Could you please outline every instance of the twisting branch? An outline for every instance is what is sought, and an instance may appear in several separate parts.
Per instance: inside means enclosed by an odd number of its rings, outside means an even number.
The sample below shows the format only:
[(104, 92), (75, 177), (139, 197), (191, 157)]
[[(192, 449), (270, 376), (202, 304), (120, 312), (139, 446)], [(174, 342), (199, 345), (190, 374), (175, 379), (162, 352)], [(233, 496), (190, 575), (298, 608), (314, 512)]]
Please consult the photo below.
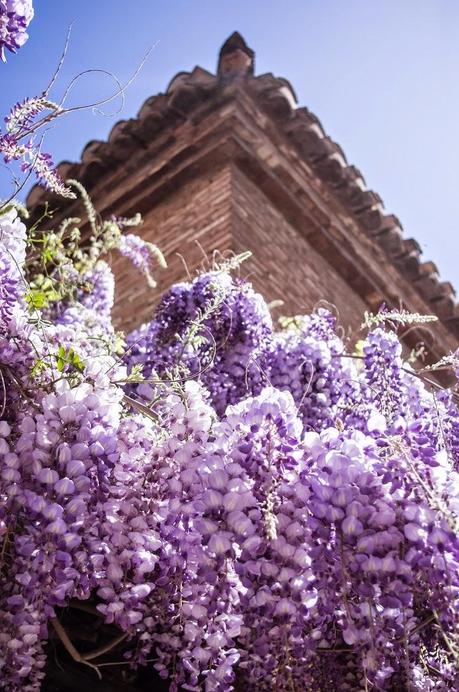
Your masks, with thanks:
[(64, 647), (70, 655), (76, 662), (84, 664), (88, 666), (94, 670), (98, 676), (99, 680), (103, 678), (97, 666), (85, 660), (74, 646), (69, 637), (66, 631), (57, 618), (52, 618), (50, 621), (55, 631), (62, 643)]
[(51, 623), (59, 638), (67, 651), (76, 662), (87, 665), (96, 671), (99, 679), (103, 679), (97, 664), (90, 663), (90, 661), (95, 659), (109, 652), (128, 637), (128, 633), (126, 632), (121, 633), (106, 644), (99, 647), (85, 654), (81, 654), (75, 647), (63, 626), (57, 618), (52, 618)]
[(85, 662), (95, 659), (104, 654), (109, 652), (119, 644), (127, 638), (128, 634), (125, 632), (119, 635), (106, 644), (82, 656), (82, 660)]

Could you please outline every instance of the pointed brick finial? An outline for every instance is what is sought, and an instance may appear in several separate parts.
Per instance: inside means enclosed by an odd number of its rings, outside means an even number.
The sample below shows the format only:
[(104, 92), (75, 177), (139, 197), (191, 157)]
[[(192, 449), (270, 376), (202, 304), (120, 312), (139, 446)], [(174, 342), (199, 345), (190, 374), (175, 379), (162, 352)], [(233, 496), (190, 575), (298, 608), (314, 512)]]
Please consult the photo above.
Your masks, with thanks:
[(234, 32), (225, 42), (220, 50), (218, 64), (218, 75), (222, 81), (229, 82), (235, 79), (249, 75), (253, 75), (254, 71), (255, 55), (254, 51), (250, 49), (243, 38), (238, 32)]

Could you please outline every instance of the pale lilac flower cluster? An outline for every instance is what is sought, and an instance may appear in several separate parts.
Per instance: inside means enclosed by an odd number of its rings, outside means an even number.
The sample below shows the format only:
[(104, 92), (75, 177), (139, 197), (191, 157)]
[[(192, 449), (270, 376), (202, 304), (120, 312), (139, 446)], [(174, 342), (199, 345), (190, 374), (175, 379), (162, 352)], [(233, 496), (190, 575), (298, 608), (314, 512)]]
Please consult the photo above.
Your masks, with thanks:
[(26, 228), (19, 216), (17, 211), (14, 207), (9, 209), (3, 210), (0, 216), (0, 244), (2, 251), (8, 253), (12, 267), (17, 273), (24, 264), (26, 253)]
[[(74, 199), (75, 193), (66, 185), (57, 171), (50, 154), (42, 151), (41, 142), (37, 144), (37, 131), (47, 122), (57, 117), (63, 113), (59, 105), (49, 100), (45, 94), (39, 97), (28, 97), (21, 103), (17, 103), (5, 118), (6, 132), (0, 135), (0, 152), (5, 163), (19, 162), (22, 173), (34, 173), (39, 182), (45, 186), (49, 191), (61, 196)], [(33, 120), (45, 111), (50, 112), (41, 119)]]
[(59, 106), (42, 95), (38, 97), (28, 97), (21, 102), (17, 102), (11, 109), (9, 114), (5, 118), (6, 128), (7, 134), (18, 136), (29, 130), (33, 125), (34, 118), (45, 110), (59, 110)]
[(155, 287), (156, 283), (152, 274), (154, 264), (159, 261), (160, 265), (164, 267), (166, 266), (164, 258), (159, 249), (151, 243), (146, 241), (137, 235), (131, 234), (125, 234), (120, 237), (118, 248), (119, 252), (128, 258), (134, 266), (138, 268), (147, 280), (150, 287)]
[(7, 165), (12, 161), (21, 161), (21, 171), (25, 173), (30, 171), (34, 173), (38, 181), (46, 187), (49, 191), (61, 196), (69, 198), (75, 198), (75, 194), (64, 182), (58, 173), (53, 162), (51, 155), (40, 150), (35, 147), (32, 140), (25, 143), (19, 141), (14, 135), (4, 134), (0, 136), (0, 152), (3, 156), (4, 161)]
[(10, 208), (0, 214), (0, 338), (6, 335), (6, 331), (9, 327), (14, 315), (18, 315), (18, 310), (25, 292), (25, 283), (22, 277), (22, 268), (25, 260), (26, 248), (26, 230), (15, 208)]
[(364, 348), (364, 354), (366, 370), (366, 381), (368, 385), (368, 397), (372, 400), (379, 400), (381, 409), (389, 419), (399, 409), (402, 403), (401, 384), (401, 368), (402, 364), (401, 355), (401, 345), (394, 333), (388, 332), (381, 328), (377, 328), (370, 333)]
[[(10, 513), (23, 529), (13, 534), (14, 560), (9, 567), (10, 579), (2, 596), (2, 636), (8, 652), (3, 661), (3, 676), (8, 689), (36, 689), (31, 680), (39, 679), (35, 647), (30, 647), (28, 631), (21, 626), (29, 621), (28, 613), (41, 626), (35, 632), (37, 645), (45, 636), (47, 619), (53, 616), (55, 606), (65, 604), (69, 597), (87, 598), (95, 585), (94, 574), (97, 570), (98, 555), (103, 552), (98, 533), (99, 502), (108, 492), (107, 478), (110, 466), (110, 452), (116, 452), (115, 430), (120, 421), (118, 411), (120, 395), (116, 388), (81, 385), (72, 389), (61, 382), (55, 393), (45, 395), (36, 409), (18, 413), (15, 425), (19, 435), (12, 445), (5, 443), (2, 456), (1, 491), (10, 532), (13, 526), (7, 518)], [(21, 610), (16, 614), (17, 604)]]
[(24, 44), (28, 40), (27, 28), (34, 15), (32, 0), (0, 0), (0, 59), (6, 63), (5, 49), (15, 54)]
[(200, 379), (209, 391), (214, 406), (219, 413), (223, 413), (227, 405), (236, 403), (250, 393), (258, 393), (267, 381), (263, 369), (265, 353), (272, 340), (272, 323), (268, 309), (261, 296), (254, 291), (250, 285), (233, 280), (227, 272), (215, 271), (200, 276), (191, 284), (179, 284), (173, 287), (165, 294), (151, 323), (132, 333), (128, 338), (129, 349), (128, 365), (140, 364), (144, 366), (144, 373), (147, 377), (153, 370), (160, 374), (170, 372), (178, 365), (185, 366), (190, 376)]
[(111, 312), (114, 304), (115, 284), (113, 273), (105, 261), (99, 260), (95, 265), (93, 269), (80, 276), (72, 266), (63, 268), (64, 279), (68, 286), (75, 287), (71, 294), (74, 298), (55, 303), (47, 311), (47, 317), (57, 324), (73, 326), (80, 324), (86, 332), (92, 333), (94, 337), (98, 331), (102, 334), (112, 333), (111, 318)]
[(4, 330), (11, 320), (15, 306), (19, 298), (20, 290), (19, 280), (11, 265), (11, 261), (6, 252), (0, 252), (0, 333)]
[(358, 389), (356, 385), (357, 377), (354, 364), (350, 359), (341, 357), (344, 353), (344, 345), (335, 333), (335, 319), (327, 310), (319, 309), (316, 313), (303, 318), (275, 336), (273, 346), (268, 356), (267, 370), (271, 384), (281, 389), (291, 392), (306, 427), (316, 429), (330, 425), (340, 415), (344, 415), (349, 408), (354, 408)]
[[(458, 688), (459, 540), (458, 412), (451, 393), (433, 394), (404, 364), (396, 334), (379, 326), (367, 335), (359, 368), (335, 333), (333, 317), (321, 311), (275, 332), (266, 304), (251, 287), (218, 270), (168, 290), (151, 322), (130, 335), (123, 362), (109, 347), (112, 342), (113, 277), (107, 265), (99, 262), (80, 285), (38, 323), (23, 301), (24, 228), (13, 212), (0, 219), (0, 370), (0, 689), (10, 692), (39, 692), (51, 650), (47, 642), (53, 622), (74, 601), (89, 601), (104, 622), (125, 634), (117, 650), (118, 662), (135, 667), (150, 663), (173, 691), (229, 692), (243, 686), (255, 690), (399, 690), (452, 692)], [(144, 383), (126, 386), (134, 366), (143, 366)], [(100, 654), (91, 661), (96, 666), (106, 660)]]

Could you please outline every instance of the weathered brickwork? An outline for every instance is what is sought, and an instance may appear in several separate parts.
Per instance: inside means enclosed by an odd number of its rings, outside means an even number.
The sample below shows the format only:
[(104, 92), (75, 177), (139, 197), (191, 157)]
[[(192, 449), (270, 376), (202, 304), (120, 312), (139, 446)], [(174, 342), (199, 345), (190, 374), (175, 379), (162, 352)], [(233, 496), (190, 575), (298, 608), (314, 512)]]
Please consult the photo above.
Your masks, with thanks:
[(275, 313), (286, 315), (307, 313), (321, 302), (326, 301), (337, 308), (341, 322), (346, 326), (357, 327), (367, 305), (298, 231), (289, 224), (263, 193), (237, 168), (233, 168), (233, 224), (233, 247), (236, 253), (251, 250), (253, 256), (241, 269), (241, 274), (247, 273), (254, 284), (262, 293), (268, 301), (283, 300), (283, 304)]
[(247, 176), (234, 165), (228, 165), (183, 185), (157, 205), (146, 216), (141, 231), (143, 237), (159, 246), (165, 255), (168, 265), (167, 271), (158, 270), (155, 275), (158, 283), (156, 289), (150, 289), (128, 261), (118, 254), (114, 254), (111, 262), (116, 279), (115, 324), (127, 331), (145, 321), (149, 320), (160, 296), (169, 285), (195, 275), (198, 269), (211, 267), (214, 262), (233, 253), (238, 254), (250, 250), (253, 256), (241, 266), (240, 275), (248, 277), (269, 302), (283, 300), (283, 305), (276, 310), (276, 314), (296, 314), (309, 311), (322, 301), (326, 301), (337, 308), (342, 324), (356, 328), (367, 305), (298, 231), (291, 225)]
[(188, 273), (192, 276), (200, 266), (210, 266), (214, 256), (224, 255), (231, 246), (231, 168), (227, 166), (222, 169), (204, 175), (181, 186), (145, 215), (141, 233), (143, 238), (158, 245), (164, 254), (168, 265), (167, 271), (158, 269), (154, 274), (158, 284), (154, 290), (150, 288), (128, 260), (117, 254), (113, 256), (111, 264), (116, 277), (116, 293), (114, 321), (117, 326), (127, 331), (150, 319), (154, 308), (165, 289), (175, 282), (187, 280)]

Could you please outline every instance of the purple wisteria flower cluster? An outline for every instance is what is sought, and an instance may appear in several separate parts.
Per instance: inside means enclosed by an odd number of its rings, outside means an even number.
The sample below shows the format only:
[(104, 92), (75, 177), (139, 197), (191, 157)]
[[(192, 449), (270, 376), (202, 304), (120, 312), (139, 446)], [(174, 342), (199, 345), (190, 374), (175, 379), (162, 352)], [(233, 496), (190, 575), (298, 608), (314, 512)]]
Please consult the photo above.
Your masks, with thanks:
[[(459, 468), (459, 416), (451, 391), (431, 392), (404, 361), (401, 345), (394, 331), (375, 325), (364, 338), (360, 359), (337, 336), (334, 316), (324, 310), (286, 322), (283, 329), (275, 331), (266, 302), (250, 287), (221, 268), (169, 289), (150, 322), (129, 335), (122, 350), (115, 346), (110, 314), (113, 303), (113, 277), (107, 264), (98, 262), (87, 276), (86, 289), (75, 291), (45, 316), (27, 301), (28, 279), (25, 258), (26, 229), (13, 210), (0, 217), (0, 690), (35, 692), (43, 688), (51, 633), (67, 646), (73, 631), (65, 631), (60, 615), (76, 603), (85, 604), (107, 625), (120, 631), (115, 646), (78, 659), (103, 674), (108, 649), (118, 665), (152, 666), (173, 690), (229, 692), (236, 689), (346, 691), (376, 690), (451, 691), (459, 688)], [(143, 269), (137, 241), (128, 240), (126, 249)]]
[[(64, 183), (56, 169), (50, 154), (42, 151), (41, 144), (36, 141), (37, 131), (46, 123), (59, 116), (63, 111), (57, 104), (49, 100), (45, 94), (44, 96), (27, 98), (21, 103), (17, 103), (5, 118), (5, 132), (0, 134), (0, 153), (7, 166), (13, 162), (18, 162), (22, 173), (29, 175), (33, 172), (40, 183), (51, 192), (64, 197), (73, 198), (77, 195)], [(42, 119), (34, 120), (41, 115)]]
[(0, 59), (6, 63), (5, 49), (15, 54), (24, 44), (28, 40), (27, 28), (34, 15), (32, 0), (0, 0)]

